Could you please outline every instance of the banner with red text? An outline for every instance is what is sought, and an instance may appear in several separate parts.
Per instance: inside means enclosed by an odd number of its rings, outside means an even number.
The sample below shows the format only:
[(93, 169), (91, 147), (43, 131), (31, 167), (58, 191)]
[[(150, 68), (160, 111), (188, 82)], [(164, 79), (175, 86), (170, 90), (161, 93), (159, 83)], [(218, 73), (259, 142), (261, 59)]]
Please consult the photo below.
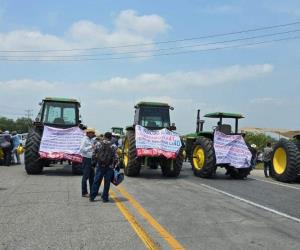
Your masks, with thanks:
[(63, 159), (72, 161), (77, 162), (81, 162), (82, 158), (79, 152), (80, 150), (81, 141), (84, 136), (84, 132), (78, 127), (74, 127), (65, 129), (49, 127), (50, 126), (44, 126), (44, 129), (39, 151), (40, 157), (49, 159), (58, 160)]
[(150, 130), (139, 125), (135, 126), (136, 133), (135, 137), (136, 141), (137, 156), (147, 156), (152, 157), (163, 156), (167, 158), (172, 158), (172, 159), (176, 158), (177, 154), (182, 146), (180, 138), (178, 134), (168, 130), (169, 129), (154, 130)]

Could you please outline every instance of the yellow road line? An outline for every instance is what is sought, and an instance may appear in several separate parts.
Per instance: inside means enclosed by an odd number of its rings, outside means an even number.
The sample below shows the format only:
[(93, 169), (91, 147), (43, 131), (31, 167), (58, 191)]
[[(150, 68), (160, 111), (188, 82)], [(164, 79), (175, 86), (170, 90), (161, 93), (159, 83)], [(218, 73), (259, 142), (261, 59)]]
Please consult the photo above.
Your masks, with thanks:
[(153, 218), (137, 201), (121, 187), (116, 187), (116, 188), (132, 205), (139, 213), (162, 237), (169, 245), (172, 249), (184, 249), (184, 248), (170, 233)]
[(159, 249), (157, 244), (153, 241), (149, 235), (138, 223), (134, 217), (122, 202), (118, 199), (113, 191), (110, 191), (110, 195), (115, 202), (117, 206), (123, 215), (130, 224), (136, 233), (143, 242), (148, 249), (155, 250)]

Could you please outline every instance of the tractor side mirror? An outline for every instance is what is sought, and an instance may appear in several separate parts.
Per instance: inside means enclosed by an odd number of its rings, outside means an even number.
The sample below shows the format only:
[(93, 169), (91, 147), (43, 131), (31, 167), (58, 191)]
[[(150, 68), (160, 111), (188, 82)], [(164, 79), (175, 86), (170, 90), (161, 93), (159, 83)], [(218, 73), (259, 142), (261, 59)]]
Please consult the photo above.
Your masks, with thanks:
[(175, 131), (177, 129), (175, 123), (172, 123), (171, 127), (170, 125), (170, 130), (173, 131)]

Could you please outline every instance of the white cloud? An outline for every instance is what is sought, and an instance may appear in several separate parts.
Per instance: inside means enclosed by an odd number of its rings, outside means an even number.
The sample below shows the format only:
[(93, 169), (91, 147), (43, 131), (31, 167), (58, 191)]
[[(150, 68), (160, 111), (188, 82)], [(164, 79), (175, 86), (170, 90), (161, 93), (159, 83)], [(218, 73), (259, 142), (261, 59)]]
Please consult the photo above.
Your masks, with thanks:
[(54, 90), (57, 84), (48, 81), (42, 80), (38, 80), (38, 81), (30, 79), (15, 79), (17, 80), (1, 81), (0, 82), (0, 88), (2, 93), (8, 92), (11, 91), (23, 91), (18, 93), (23, 94), (24, 94), (24, 91), (27, 91), (31, 93), (36, 92), (47, 91)]
[(283, 99), (276, 98), (270, 97), (258, 97), (260, 98), (255, 98), (251, 100), (250, 101), (251, 104), (266, 105), (275, 105), (280, 106), (285, 104), (285, 100)]
[(237, 65), (211, 70), (201, 71), (196, 71), (184, 72), (180, 71), (163, 74), (156, 74), (152, 73), (142, 74), (132, 78), (116, 77), (107, 80), (92, 82), (89, 87), (103, 91), (114, 91), (118, 90), (125, 91), (147, 92), (150, 88), (153, 91), (163, 91), (181, 88), (209, 86), (228, 84), (261, 76), (273, 72), (273, 66), (269, 64), (259, 64), (257, 65), (249, 65), (245, 66)]
[[(153, 42), (157, 36), (167, 31), (169, 26), (162, 17), (155, 15), (138, 15), (138, 13), (133, 10), (121, 11), (116, 17), (114, 21), (116, 27), (109, 29), (100, 24), (95, 23), (88, 20), (81, 20), (72, 24), (70, 28), (66, 30), (65, 35), (61, 37), (51, 34), (44, 33), (38, 30), (30, 30), (26, 29), (20, 30), (16, 30), (5, 33), (0, 33), (0, 50), (67, 50), (73, 48), (107, 47), (114, 46), (119, 46), (131, 44), (149, 43), (148, 50), (154, 47)], [(54, 52), (39, 54), (37, 55), (47, 56), (60, 55), (76, 55), (83, 52), (78, 51), (74, 52)], [(116, 48), (112, 50), (118, 52), (132, 50), (132, 48)], [(18, 53), (17, 56), (23, 55), (29, 55), (23, 53)], [(30, 55), (34, 55), (32, 52)]]
[(116, 19), (116, 21), (115, 21), (117, 29), (127, 32), (131, 32), (136, 33), (142, 35), (146, 37), (152, 38), (156, 36), (161, 33), (164, 33), (169, 27), (169, 25), (165, 22), (163, 18), (157, 15), (148, 15), (138, 16), (136, 11), (132, 10), (123, 10)]
[[(166, 102), (175, 107), (175, 111), (171, 112), (172, 122), (175, 122), (180, 132), (188, 132), (194, 130), (195, 112), (200, 107), (202, 114), (208, 112), (227, 109), (230, 110), (231, 106), (227, 107), (227, 101), (218, 100), (216, 103), (212, 93), (215, 86), (237, 83), (243, 83), (250, 79), (268, 74), (273, 70), (272, 65), (266, 64), (259, 65), (250, 65), (244, 66), (236, 65), (217, 69), (201, 71), (185, 72), (180, 71), (163, 74), (145, 73), (132, 78), (125, 78), (115, 77), (107, 80), (90, 83), (79, 83), (73, 84), (69, 82), (59, 82), (42, 80), (26, 79), (20, 79), (5, 81), (0, 81), (1, 96), (0, 101), (0, 113), (19, 113), (26, 109), (34, 109), (35, 116), (39, 108), (37, 103), (47, 96), (67, 97), (80, 99), (82, 106), (82, 113), (84, 122), (102, 131), (108, 129), (114, 125), (118, 125), (125, 126), (133, 122), (134, 111), (133, 108), (138, 101), (155, 101)], [(10, 110), (2, 106), (10, 103)], [(194, 91), (194, 89), (203, 89), (203, 91)], [(212, 96), (211, 101), (207, 95)], [(210, 91), (206, 91), (211, 86)]]

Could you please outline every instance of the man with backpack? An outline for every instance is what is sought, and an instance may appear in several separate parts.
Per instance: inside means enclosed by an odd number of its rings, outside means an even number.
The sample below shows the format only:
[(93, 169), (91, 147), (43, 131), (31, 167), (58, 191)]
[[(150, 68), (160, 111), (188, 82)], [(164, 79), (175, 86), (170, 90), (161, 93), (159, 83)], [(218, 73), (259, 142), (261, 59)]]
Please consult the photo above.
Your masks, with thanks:
[(96, 144), (96, 148), (94, 154), (95, 159), (97, 163), (97, 167), (95, 177), (93, 184), (92, 189), (90, 196), (90, 201), (94, 201), (96, 196), (97, 195), (103, 178), (104, 178), (104, 187), (102, 195), (103, 202), (109, 202), (109, 195), (110, 183), (113, 177), (114, 173), (114, 168), (118, 161), (117, 149), (116, 145), (112, 143), (112, 133), (106, 132), (102, 141)]

